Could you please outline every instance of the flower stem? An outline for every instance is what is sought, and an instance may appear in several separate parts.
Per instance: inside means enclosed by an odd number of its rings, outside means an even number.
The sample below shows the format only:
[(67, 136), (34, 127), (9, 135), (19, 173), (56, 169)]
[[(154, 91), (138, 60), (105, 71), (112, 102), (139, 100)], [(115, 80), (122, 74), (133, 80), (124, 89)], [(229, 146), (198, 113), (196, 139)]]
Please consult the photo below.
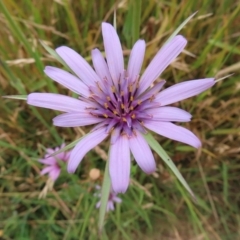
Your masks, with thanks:
[(101, 203), (99, 213), (99, 222), (98, 224), (100, 233), (101, 233), (103, 228), (104, 222), (104, 218), (106, 213), (106, 209), (109, 196), (111, 186), (111, 182), (109, 172), (109, 158), (106, 163), (104, 175), (103, 184), (101, 190)]

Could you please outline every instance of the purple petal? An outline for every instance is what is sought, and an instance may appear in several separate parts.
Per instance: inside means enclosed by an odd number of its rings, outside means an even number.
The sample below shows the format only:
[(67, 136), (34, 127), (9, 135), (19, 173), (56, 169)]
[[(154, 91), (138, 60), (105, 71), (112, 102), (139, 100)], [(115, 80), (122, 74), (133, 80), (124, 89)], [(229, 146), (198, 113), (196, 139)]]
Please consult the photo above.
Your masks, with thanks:
[(103, 129), (99, 129), (85, 136), (75, 147), (72, 151), (70, 157), (68, 164), (67, 170), (71, 173), (75, 172), (76, 169), (82, 160), (86, 153), (96, 146), (105, 139), (108, 135), (105, 131), (105, 128), (101, 128)]
[[(101, 186), (99, 185), (95, 185), (95, 189), (100, 190), (101, 190)], [(101, 194), (100, 195), (101, 197)]]
[(76, 112), (83, 111), (86, 107), (90, 107), (90, 105), (84, 102), (74, 98), (58, 94), (48, 93), (32, 93), (28, 95), (27, 102), (29, 105), (56, 110), (66, 112)]
[(44, 175), (44, 174), (48, 173), (54, 169), (54, 166), (48, 166), (44, 168), (43, 168), (40, 173), (40, 175)]
[(136, 161), (142, 170), (147, 173), (151, 173), (155, 171), (156, 167), (155, 161), (152, 153), (150, 148), (148, 144), (142, 135), (137, 130), (134, 136), (129, 140), (130, 148), (131, 151)]
[(205, 78), (207, 79), (191, 80), (176, 84), (164, 90), (157, 95), (155, 100), (159, 102), (162, 106), (177, 102), (191, 97), (197, 95), (213, 86), (215, 83), (214, 78)]
[(111, 119), (108, 123), (106, 128), (106, 132), (110, 132), (110, 131), (114, 130), (115, 125), (120, 121), (117, 119), (113, 119), (115, 118)]
[(55, 152), (55, 150), (51, 148), (47, 148), (46, 151), (47, 154), (51, 154)]
[(144, 112), (153, 116), (152, 120), (154, 120), (166, 122), (189, 122), (191, 119), (192, 115), (186, 111), (183, 110), (179, 108), (173, 107), (159, 107), (161, 108), (157, 108), (149, 109)]
[(59, 161), (64, 161), (65, 153), (66, 152), (62, 152), (58, 154), (53, 157), (57, 157), (55, 158)]
[(60, 168), (57, 168), (53, 169), (50, 173), (49, 171), (49, 176), (53, 181), (57, 181), (55, 180), (59, 177), (61, 170)]
[(127, 72), (129, 77), (130, 81), (131, 82), (135, 81), (138, 77), (140, 73), (142, 65), (144, 59), (145, 49), (145, 41), (143, 40), (138, 40), (134, 45), (130, 55)]
[(64, 127), (76, 127), (89, 125), (101, 122), (105, 120), (104, 118), (99, 118), (92, 115), (86, 112), (83, 112), (79, 113), (65, 113), (53, 118), (53, 123), (55, 126)]
[(107, 207), (106, 211), (108, 212), (109, 211), (113, 211), (114, 209), (114, 205), (112, 201), (108, 201), (107, 203)]
[(91, 51), (92, 55), (92, 59), (94, 68), (96, 72), (100, 78), (101, 80), (106, 79), (108, 80), (106, 81), (111, 81), (111, 76), (106, 62), (103, 56), (99, 50), (100, 49), (95, 49)]
[(110, 147), (110, 155), (109, 170), (112, 183), (112, 188), (115, 193), (124, 193), (127, 189), (129, 184), (130, 176), (130, 155), (129, 142), (127, 137), (123, 135), (119, 137), (117, 141)]
[(61, 150), (63, 148), (67, 145), (64, 143), (62, 143), (60, 147)]
[(101, 201), (99, 201), (98, 203), (97, 201), (96, 208), (99, 208), (101, 205)]
[(60, 160), (62, 160), (66, 162), (67, 162), (70, 157), (71, 151), (71, 150), (67, 152), (64, 152), (64, 157)]
[(186, 45), (187, 41), (183, 36), (179, 35), (175, 37), (168, 43), (161, 48), (151, 62), (143, 74), (140, 80), (140, 83), (138, 95), (145, 91), (160, 75), (168, 66), (182, 51)]
[(70, 48), (65, 46), (63, 46), (58, 48), (57, 47), (56, 51), (58, 54), (72, 70), (86, 85), (95, 85), (95, 82), (100, 81), (99, 77), (85, 59), (83, 58), (76, 52)]
[(122, 126), (118, 126), (115, 128), (114, 129), (111, 134), (111, 142), (110, 140), (111, 144), (115, 144), (116, 142), (120, 137), (120, 133), (122, 129)]
[(117, 203), (121, 203), (122, 201), (122, 199), (118, 197), (113, 197), (112, 200)]
[(75, 76), (65, 71), (58, 68), (52, 67), (50, 66), (46, 66), (44, 71), (46, 75), (55, 81), (72, 91), (83, 96), (87, 97), (90, 95), (88, 87), (78, 78)]
[[(105, 119), (105, 121), (95, 125), (91, 130), (91, 132), (92, 132), (100, 128), (107, 126), (111, 120), (107, 119)], [(107, 134), (107, 131), (106, 132)]]
[(41, 159), (37, 160), (41, 163), (47, 165), (53, 165), (57, 163), (57, 160), (53, 157), (48, 157), (50, 158)]
[(123, 74), (124, 66), (123, 54), (121, 44), (118, 36), (115, 29), (114, 28), (111, 24), (103, 22), (102, 25), (102, 32), (106, 57), (110, 73), (115, 84), (116, 86), (118, 83), (118, 81), (121, 75)]
[(169, 122), (160, 122), (147, 120), (147, 121), (144, 122), (145, 127), (161, 135), (174, 140), (185, 143), (196, 148), (200, 148), (201, 147), (201, 143), (199, 139), (190, 131), (182, 127)]
[(155, 96), (161, 89), (166, 82), (167, 81), (163, 80), (161, 81), (156, 84), (151, 88), (148, 91), (144, 92), (140, 97), (139, 95), (139, 100), (140, 98), (142, 102), (152, 97), (155, 98)]

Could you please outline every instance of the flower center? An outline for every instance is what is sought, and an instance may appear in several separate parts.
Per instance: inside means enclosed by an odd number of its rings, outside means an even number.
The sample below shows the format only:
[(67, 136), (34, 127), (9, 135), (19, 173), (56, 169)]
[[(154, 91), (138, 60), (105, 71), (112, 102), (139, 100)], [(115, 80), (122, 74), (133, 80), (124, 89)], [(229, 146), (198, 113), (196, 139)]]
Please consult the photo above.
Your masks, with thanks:
[(131, 135), (135, 127), (143, 131), (143, 123), (144, 119), (148, 119), (153, 116), (147, 114), (142, 111), (153, 105), (153, 97), (151, 94), (148, 96), (143, 95), (137, 96), (138, 92), (139, 82), (139, 78), (131, 82), (126, 75), (125, 77), (120, 77), (117, 84), (114, 84), (113, 81), (107, 79), (103, 79), (102, 83), (97, 83), (95, 87), (89, 87), (91, 94), (89, 99), (94, 107), (88, 109), (90, 114), (94, 116), (106, 119), (106, 124), (109, 124), (109, 131), (113, 130), (116, 127), (120, 127), (127, 135)]

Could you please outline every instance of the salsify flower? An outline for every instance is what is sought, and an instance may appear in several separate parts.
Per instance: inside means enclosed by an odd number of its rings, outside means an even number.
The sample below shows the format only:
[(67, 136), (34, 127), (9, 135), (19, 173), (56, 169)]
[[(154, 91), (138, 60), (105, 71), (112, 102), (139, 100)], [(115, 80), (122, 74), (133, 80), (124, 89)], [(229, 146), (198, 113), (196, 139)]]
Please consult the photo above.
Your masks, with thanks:
[(106, 60), (98, 49), (92, 50), (92, 58), (94, 69), (75, 51), (65, 46), (57, 47), (56, 52), (72, 70), (73, 74), (55, 67), (46, 66), (45, 72), (50, 78), (76, 93), (80, 95), (78, 99), (54, 93), (33, 93), (29, 95), (27, 101), (30, 105), (52, 109), (64, 112), (53, 119), (53, 125), (61, 127), (77, 127), (95, 124), (94, 128), (76, 145), (71, 154), (68, 164), (68, 172), (74, 172), (86, 153), (105, 139), (110, 136), (109, 170), (113, 189), (115, 193), (125, 192), (129, 184), (130, 172), (130, 150), (141, 169), (147, 173), (152, 173), (156, 167), (154, 158), (149, 146), (143, 135), (150, 130), (168, 138), (188, 144), (196, 148), (201, 146), (200, 140), (190, 131), (181, 126), (178, 126), (171, 122), (187, 122), (191, 120), (191, 114), (179, 108), (169, 105), (196, 95), (213, 86), (215, 82), (213, 78), (186, 81), (172, 86), (160, 92), (166, 81), (155, 81), (167, 67), (182, 51), (186, 45), (187, 41), (183, 36), (177, 35), (160, 49), (141, 76), (140, 72), (145, 52), (145, 40), (139, 40), (135, 43), (131, 52), (127, 68), (125, 71), (122, 49), (116, 30), (109, 23), (102, 23), (102, 30)]
[(59, 147), (54, 148), (56, 149), (48, 148), (46, 150), (46, 154), (43, 159), (40, 159), (39, 162), (46, 165), (39, 174), (43, 175), (48, 173), (49, 177), (54, 181), (59, 177), (61, 170), (61, 168), (59, 164), (59, 161), (67, 162), (69, 159), (71, 151), (66, 151), (59, 153), (54, 156), (50, 156), (61, 149), (65, 147), (65, 144), (63, 144)]
[[(114, 208), (114, 203), (121, 203), (122, 201), (122, 199), (118, 197), (116, 193), (115, 193), (112, 188), (109, 193), (109, 195), (106, 208), (106, 212), (112, 211), (116, 208)], [(101, 189), (102, 188), (98, 185), (97, 184), (95, 188), (98, 190), (98, 193), (93, 194), (101, 199), (101, 193), (99, 192)], [(96, 208), (100, 208), (101, 204), (101, 200), (97, 202), (96, 207)]]

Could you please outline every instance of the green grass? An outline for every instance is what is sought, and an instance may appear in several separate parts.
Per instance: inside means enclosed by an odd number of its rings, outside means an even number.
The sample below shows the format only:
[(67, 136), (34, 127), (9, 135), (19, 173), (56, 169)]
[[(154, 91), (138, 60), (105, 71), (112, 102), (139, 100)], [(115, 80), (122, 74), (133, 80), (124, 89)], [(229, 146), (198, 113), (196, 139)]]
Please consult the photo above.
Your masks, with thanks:
[[(218, 83), (211, 89), (198, 96), (177, 104), (194, 115), (193, 120), (185, 125), (199, 136), (204, 144), (200, 152), (176, 142), (156, 136), (159, 141), (178, 167), (198, 198), (198, 204), (192, 202), (188, 194), (155, 153), (158, 169), (155, 174), (147, 176), (134, 164), (131, 175), (132, 181), (127, 193), (120, 196), (124, 201), (106, 216), (105, 230), (100, 237), (98, 230), (98, 210), (94, 208), (97, 200), (94, 196), (94, 185), (102, 183), (105, 164), (98, 149), (87, 154), (76, 174), (70, 175), (64, 170), (60, 177), (44, 199), (37, 198), (47, 182), (47, 177), (38, 175), (42, 167), (36, 160), (44, 155), (43, 147), (54, 147), (60, 145), (63, 139), (68, 143), (82, 136), (79, 129), (65, 129), (52, 126), (52, 119), (57, 113), (52, 111), (28, 106), (24, 101), (1, 99), (0, 104), (0, 240), (57, 239), (135, 239), (215, 239), (231, 240), (240, 238), (239, 180), (240, 166), (239, 133), (240, 93), (239, 73), (240, 69), (240, 37), (239, 33), (240, 5), (232, 0), (175, 1), (139, 1), (135, 0), (119, 1), (119, 5), (114, 5), (116, 1), (97, 1), (89, 0), (71, 1), (59, 0), (55, 1), (4, 0), (0, 2), (0, 95), (25, 95), (32, 92), (58, 92), (71, 95), (72, 93), (56, 84), (44, 75), (43, 70), (45, 65), (61, 66), (43, 47), (39, 40), (53, 48), (63, 45), (71, 46), (90, 62), (90, 50), (96, 47), (103, 49), (100, 25), (102, 21), (113, 22), (114, 9), (117, 9), (117, 29), (123, 46), (126, 62), (134, 41), (140, 37), (148, 43), (143, 70), (164, 42), (182, 22), (194, 12), (199, 11), (180, 33), (188, 39), (187, 53), (182, 53), (177, 62), (168, 67), (161, 77), (168, 80), (167, 86), (184, 80), (214, 76), (221, 77), (234, 72), (233, 76)], [(101, 169), (101, 175), (95, 182), (89, 178), (89, 171), (93, 168)], [(100, 150), (108, 152), (108, 143), (103, 143)], [(82, 128), (86, 133), (90, 128)]]

